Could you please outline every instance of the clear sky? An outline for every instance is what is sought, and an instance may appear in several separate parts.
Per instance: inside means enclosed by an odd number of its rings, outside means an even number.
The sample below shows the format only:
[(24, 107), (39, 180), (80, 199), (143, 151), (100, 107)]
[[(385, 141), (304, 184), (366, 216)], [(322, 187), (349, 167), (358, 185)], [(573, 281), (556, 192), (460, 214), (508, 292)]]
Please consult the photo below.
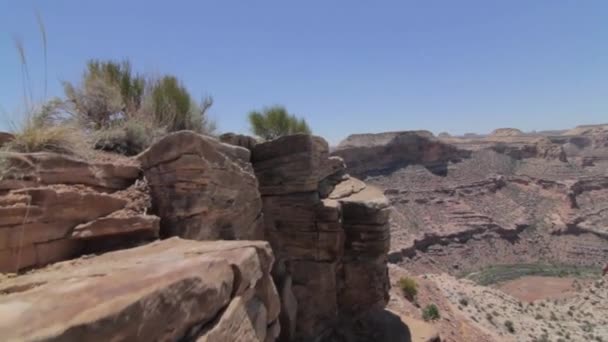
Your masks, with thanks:
[(350, 133), (419, 129), (460, 134), (467, 132), (487, 132), (498, 127), (515, 127), (525, 130), (567, 128), (580, 124), (608, 122), (608, 0), (508, 0), (444, 1), (266, 0), (161, 1), (145, 0), (50, 0), (44, 1), (0, 0), (0, 130), (14, 121), (22, 106), (22, 85), (19, 61), (12, 37), (18, 34), (25, 43), (35, 96), (43, 97), (43, 56), (35, 13), (36, 8), (43, 16), (48, 35), (48, 96), (61, 94), (60, 80), (77, 81), (88, 58), (115, 59), (129, 58), (139, 72), (171, 73), (180, 77), (194, 95), (211, 94), (216, 102), (211, 112), (222, 131), (247, 132), (246, 114), (251, 110), (274, 104), (284, 104), (291, 112), (306, 117), (314, 132), (336, 143)]

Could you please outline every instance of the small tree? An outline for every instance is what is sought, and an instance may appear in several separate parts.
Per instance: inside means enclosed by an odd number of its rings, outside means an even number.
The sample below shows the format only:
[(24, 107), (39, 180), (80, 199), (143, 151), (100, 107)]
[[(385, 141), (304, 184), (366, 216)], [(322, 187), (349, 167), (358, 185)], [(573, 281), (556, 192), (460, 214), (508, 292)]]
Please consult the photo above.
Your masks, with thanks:
[(305, 120), (297, 118), (295, 115), (288, 113), (285, 107), (279, 106), (271, 106), (263, 109), (261, 112), (253, 111), (249, 113), (249, 120), (252, 132), (256, 135), (266, 140), (271, 140), (282, 136), (299, 133), (311, 134), (311, 130)]
[(146, 97), (146, 105), (144, 111), (153, 113), (155, 121), (160, 125), (166, 127), (168, 131), (191, 130), (201, 133), (210, 134), (215, 130), (215, 124), (208, 119), (207, 112), (214, 102), (211, 97), (204, 97), (200, 104), (194, 101), (188, 90), (185, 87), (175, 76), (167, 75), (159, 79), (151, 82)]

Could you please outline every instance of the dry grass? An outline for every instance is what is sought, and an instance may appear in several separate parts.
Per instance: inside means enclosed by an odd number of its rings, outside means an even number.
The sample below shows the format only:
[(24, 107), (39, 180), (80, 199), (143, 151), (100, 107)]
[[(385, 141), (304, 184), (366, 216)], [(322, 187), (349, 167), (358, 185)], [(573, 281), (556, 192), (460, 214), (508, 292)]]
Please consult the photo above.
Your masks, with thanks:
[(14, 139), (3, 146), (3, 149), (8, 151), (25, 153), (42, 152), (52, 152), (84, 157), (88, 154), (89, 146), (85, 139), (83, 131), (74, 125), (67, 123), (52, 123), (43, 121), (37, 113), (33, 115), (28, 115), (17, 129), (13, 130)]

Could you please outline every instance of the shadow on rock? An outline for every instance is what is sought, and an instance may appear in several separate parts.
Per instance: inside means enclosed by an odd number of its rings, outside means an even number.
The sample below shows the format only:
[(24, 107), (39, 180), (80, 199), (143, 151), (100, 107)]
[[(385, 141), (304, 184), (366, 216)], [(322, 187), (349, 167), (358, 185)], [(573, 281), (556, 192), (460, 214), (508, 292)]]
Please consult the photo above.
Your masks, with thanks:
[(343, 321), (332, 335), (327, 337), (322, 341), (331, 342), (407, 342), (412, 342), (411, 333), (407, 325), (405, 325), (399, 316), (390, 311), (381, 309), (376, 309), (355, 320), (347, 321)]

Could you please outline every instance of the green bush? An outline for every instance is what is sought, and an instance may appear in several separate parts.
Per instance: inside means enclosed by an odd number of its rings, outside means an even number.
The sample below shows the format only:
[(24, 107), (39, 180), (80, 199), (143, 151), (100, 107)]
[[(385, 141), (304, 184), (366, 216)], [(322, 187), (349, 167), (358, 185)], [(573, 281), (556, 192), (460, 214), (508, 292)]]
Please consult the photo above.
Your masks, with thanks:
[(181, 130), (191, 130), (204, 134), (213, 134), (216, 125), (207, 118), (207, 111), (214, 102), (208, 97), (203, 99), (200, 104), (195, 102), (185, 86), (174, 76), (166, 75), (156, 79), (148, 78), (138, 74), (134, 74), (128, 61), (121, 62), (92, 60), (88, 62), (80, 84), (63, 83), (68, 106), (66, 110), (85, 130), (90, 132), (93, 140), (93, 146), (97, 149), (131, 155), (139, 153), (161, 134)]
[(425, 321), (436, 320), (440, 318), (440, 315), (438, 307), (434, 304), (428, 304), (423, 310), (423, 318)]
[(68, 82), (64, 82), (64, 92), (68, 102), (72, 106), (69, 110), (78, 120), (80, 124), (89, 129), (96, 130), (110, 127), (113, 120), (120, 117), (126, 113), (127, 107), (126, 103), (132, 100), (123, 98), (123, 94), (132, 91), (121, 87), (129, 88), (124, 83), (133, 83), (133, 87), (139, 87), (140, 80), (136, 77), (131, 76), (130, 66), (125, 62), (125, 66), (113, 61), (102, 62), (93, 60), (88, 62), (80, 85), (74, 85)]
[(513, 334), (515, 331), (513, 322), (509, 320), (508, 320), (504, 322), (505, 328), (506, 326), (507, 331)]
[(208, 97), (204, 98), (199, 105), (194, 101), (185, 86), (174, 76), (166, 75), (155, 81), (151, 81), (145, 100), (144, 113), (153, 113), (155, 122), (160, 126), (166, 127), (169, 132), (184, 130), (191, 130), (205, 134), (212, 134), (215, 129), (214, 123), (210, 121), (207, 115), (207, 110), (212, 106), (213, 102), (212, 98)]
[(398, 280), (398, 285), (401, 290), (402, 290), (403, 294), (409, 301), (413, 301), (415, 298), (417, 294), (417, 290), (418, 286), (414, 278), (408, 277), (403, 277)]
[(248, 117), (250, 124), (250, 128), (253, 133), (264, 140), (271, 140), (282, 136), (299, 133), (311, 134), (311, 131), (306, 121), (298, 118), (293, 114), (289, 114), (285, 107), (279, 106), (271, 106), (263, 109), (261, 112), (255, 111), (250, 112)]

